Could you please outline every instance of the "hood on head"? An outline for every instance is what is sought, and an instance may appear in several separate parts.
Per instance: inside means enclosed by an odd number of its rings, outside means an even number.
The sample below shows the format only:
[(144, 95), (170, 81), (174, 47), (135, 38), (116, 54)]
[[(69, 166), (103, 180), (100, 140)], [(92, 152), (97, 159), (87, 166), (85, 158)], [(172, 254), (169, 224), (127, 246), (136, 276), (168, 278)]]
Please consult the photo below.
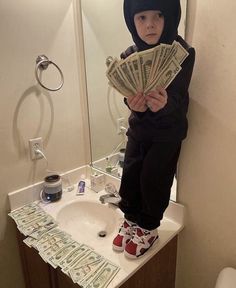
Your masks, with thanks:
[[(132, 36), (134, 42), (138, 48), (139, 51), (145, 50), (153, 47), (160, 43), (171, 44), (176, 38), (178, 34), (178, 26), (180, 21), (181, 15), (181, 9), (179, 0), (124, 0), (123, 8), (125, 21), (128, 28)], [(149, 45), (142, 41), (138, 35), (135, 27), (134, 20), (134, 14), (144, 11), (149, 10), (157, 10), (161, 11), (164, 17), (165, 21), (164, 28), (163, 32), (159, 41), (156, 45)]]

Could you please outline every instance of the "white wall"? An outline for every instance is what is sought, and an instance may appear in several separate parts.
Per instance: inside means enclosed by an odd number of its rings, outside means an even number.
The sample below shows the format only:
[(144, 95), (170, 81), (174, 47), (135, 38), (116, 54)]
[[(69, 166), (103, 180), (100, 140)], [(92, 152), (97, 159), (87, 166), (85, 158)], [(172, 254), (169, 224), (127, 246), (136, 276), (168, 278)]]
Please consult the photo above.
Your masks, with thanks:
[[(24, 287), (15, 236), (14, 226), (7, 215), (9, 208), (7, 194), (16, 189), (21, 188), (42, 180), (45, 175), (46, 162), (42, 160), (31, 162), (28, 149), (28, 139), (35, 137), (43, 137), (44, 150), (49, 162), (49, 168), (62, 172), (87, 164), (89, 157), (87, 149), (88, 139), (86, 120), (85, 101), (80, 91), (76, 45), (73, 8), (72, 0), (49, 1), (43, 0), (30, 0), (8, 1), (0, 0), (0, 50), (1, 54), (0, 75), (0, 163), (0, 286), (8, 288), (19, 288)], [(40, 54), (45, 54), (63, 70), (65, 81), (63, 88), (57, 92), (46, 92), (37, 85), (34, 74), (35, 63), (36, 57)], [(57, 72), (52, 69), (45, 80), (50, 86), (57, 86), (57, 80), (53, 77)]]
[(119, 57), (120, 53), (127, 47), (131, 45), (131, 40), (123, 19), (122, 8), (123, 1), (115, 0), (107, 2), (103, 0), (94, 1), (82, 0), (84, 40), (86, 61), (86, 67), (89, 107), (89, 114), (91, 131), (92, 155), (94, 161), (110, 154), (119, 143), (123, 140), (123, 136), (118, 136), (116, 130), (117, 130), (116, 119), (123, 117), (127, 119), (129, 112), (123, 101), (123, 97), (113, 89), (109, 89), (106, 73), (107, 68), (105, 63), (108, 56)]
[(187, 207), (186, 220), (186, 227), (180, 236), (178, 252), (177, 279), (177, 288), (213, 288), (219, 271), (225, 266), (231, 266), (236, 267), (236, 227), (235, 223), (236, 209), (236, 179), (235, 175), (236, 151), (236, 88), (235, 84), (236, 74), (235, 70), (236, 58), (235, 51), (236, 39), (234, 35), (236, 2), (232, 0), (226, 2), (222, 1), (199, 1), (189, 0), (188, 39), (196, 49), (196, 63), (193, 80), (191, 86), (191, 98), (189, 115), (190, 125), (189, 134), (182, 151), (182, 156), (180, 162), (178, 185), (178, 200)]

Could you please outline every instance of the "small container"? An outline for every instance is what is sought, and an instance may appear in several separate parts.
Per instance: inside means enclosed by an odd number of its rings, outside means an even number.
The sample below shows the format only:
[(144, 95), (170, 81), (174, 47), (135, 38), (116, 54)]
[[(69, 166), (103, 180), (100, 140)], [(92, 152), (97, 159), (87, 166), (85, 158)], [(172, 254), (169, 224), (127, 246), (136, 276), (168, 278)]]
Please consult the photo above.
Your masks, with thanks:
[(120, 167), (122, 167), (123, 169), (124, 164), (125, 150), (125, 148), (123, 148), (119, 150), (118, 158)]
[(59, 200), (60, 198), (61, 200), (62, 192), (62, 184), (61, 177), (58, 175), (56, 174), (45, 177), (44, 180), (43, 188), (41, 191), (40, 195), (43, 202), (54, 202)]
[(90, 176), (91, 184), (91, 189), (96, 192), (98, 192), (104, 189), (105, 183), (105, 179), (104, 174), (95, 174)]
[(81, 175), (81, 180), (79, 181), (77, 190), (76, 195), (84, 195), (85, 191), (85, 175)]

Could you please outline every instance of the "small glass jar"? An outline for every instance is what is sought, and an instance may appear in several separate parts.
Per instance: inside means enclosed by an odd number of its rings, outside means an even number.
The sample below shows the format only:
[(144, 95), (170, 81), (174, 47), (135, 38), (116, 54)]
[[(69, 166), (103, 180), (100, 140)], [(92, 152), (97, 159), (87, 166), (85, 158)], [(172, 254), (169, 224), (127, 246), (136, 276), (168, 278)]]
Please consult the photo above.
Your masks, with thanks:
[(123, 148), (119, 150), (118, 158), (120, 167), (124, 168), (123, 167), (124, 163), (125, 152), (125, 148)]
[(42, 191), (42, 195), (43, 199), (49, 202), (54, 202), (59, 200), (60, 198), (61, 200), (62, 192), (62, 183), (61, 178), (59, 175), (55, 174), (54, 175), (50, 175), (44, 178), (44, 182)]

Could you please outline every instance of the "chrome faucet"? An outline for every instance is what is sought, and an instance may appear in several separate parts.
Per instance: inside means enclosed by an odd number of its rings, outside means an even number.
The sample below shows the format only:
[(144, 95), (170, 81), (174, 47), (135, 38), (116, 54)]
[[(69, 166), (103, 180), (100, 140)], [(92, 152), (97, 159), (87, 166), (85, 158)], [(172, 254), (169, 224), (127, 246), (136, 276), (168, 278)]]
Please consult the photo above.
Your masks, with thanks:
[(119, 194), (114, 184), (110, 183), (109, 183), (105, 185), (105, 190), (107, 193), (105, 194), (100, 196), (99, 200), (102, 204), (109, 203), (117, 206), (121, 199)]

